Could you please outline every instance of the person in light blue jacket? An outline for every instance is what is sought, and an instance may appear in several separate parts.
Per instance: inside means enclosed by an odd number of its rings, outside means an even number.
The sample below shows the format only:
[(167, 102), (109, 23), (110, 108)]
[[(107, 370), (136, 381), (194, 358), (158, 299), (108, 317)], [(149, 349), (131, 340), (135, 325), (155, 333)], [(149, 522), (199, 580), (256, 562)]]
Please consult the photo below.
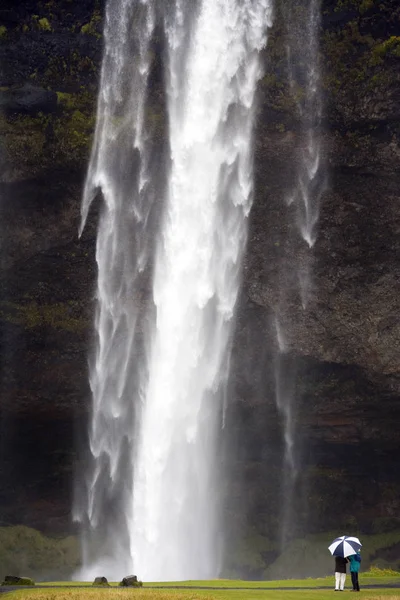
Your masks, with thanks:
[(348, 557), (350, 564), (350, 570), (353, 587), (353, 591), (360, 591), (358, 575), (360, 569), (361, 559), (359, 550), (357, 553)]

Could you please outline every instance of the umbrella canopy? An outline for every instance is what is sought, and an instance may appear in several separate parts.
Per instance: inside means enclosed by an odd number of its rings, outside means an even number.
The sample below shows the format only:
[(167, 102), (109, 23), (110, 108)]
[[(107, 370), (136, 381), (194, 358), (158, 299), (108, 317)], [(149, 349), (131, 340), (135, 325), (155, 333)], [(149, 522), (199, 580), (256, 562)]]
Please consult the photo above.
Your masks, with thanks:
[(344, 558), (356, 554), (360, 549), (362, 545), (360, 541), (357, 537), (347, 536), (340, 536), (334, 540), (328, 548), (333, 556), (340, 556)]

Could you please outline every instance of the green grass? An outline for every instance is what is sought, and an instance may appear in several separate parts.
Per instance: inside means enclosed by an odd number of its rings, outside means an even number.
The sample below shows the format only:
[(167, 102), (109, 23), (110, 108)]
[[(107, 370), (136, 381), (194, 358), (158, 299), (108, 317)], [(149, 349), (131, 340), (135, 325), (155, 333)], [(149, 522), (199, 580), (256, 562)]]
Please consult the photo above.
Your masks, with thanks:
[[(221, 579), (211, 580), (193, 580), (170, 582), (144, 582), (145, 587), (153, 587), (168, 588), (173, 587), (182, 588), (186, 587), (199, 589), (206, 588), (231, 588), (233, 592), (235, 588), (244, 588), (251, 589), (262, 588), (266, 590), (276, 588), (290, 588), (294, 587), (305, 588), (318, 588), (322, 587), (333, 588), (334, 584), (334, 577), (331, 576), (323, 578), (292, 579), (269, 581), (256, 581), (234, 580)], [(378, 575), (372, 575), (369, 573), (360, 573), (360, 585), (377, 585), (381, 586), (397, 584), (400, 585), (400, 574), (390, 575), (381, 575), (378, 570)], [(92, 587), (92, 582), (50, 582), (38, 583), (38, 585), (45, 586), (58, 586), (69, 587), (73, 586), (88, 587)], [(117, 586), (119, 582), (110, 582), (110, 586)], [(350, 586), (350, 576), (348, 575), (346, 582)]]
[[(136, 600), (327, 600), (332, 598), (333, 591), (309, 590), (290, 591), (258, 590), (185, 590), (160, 590), (124, 589), (84, 589), (69, 589), (45, 590), (22, 590), (8, 594), (8, 600), (79, 600), (83, 598), (87, 600), (116, 600), (134, 596)], [(370, 590), (362, 590), (359, 595), (368, 600), (400, 600), (400, 595), (392, 590), (383, 589), (378, 591)]]
[[(64, 586), (59, 588), (20, 590), (9, 594), (7, 598), (11, 600), (81, 600), (116, 600), (134, 596), (136, 600), (326, 600), (331, 599), (334, 585), (334, 577), (312, 579), (263, 581), (223, 580), (164, 582), (146, 582), (144, 586), (176, 586), (178, 589), (116, 589), (117, 582), (111, 583), (111, 589), (93, 588), (91, 582), (48, 582), (38, 585), (53, 586)], [(400, 584), (400, 574), (382, 575), (382, 571), (376, 570), (377, 576), (366, 573), (360, 575), (360, 585), (381, 585)], [(362, 589), (359, 595), (366, 600), (400, 600), (400, 591), (382, 588), (378, 590), (368, 590)], [(284, 589), (289, 587), (310, 588), (317, 588), (325, 586), (329, 589), (308, 589), (292, 590)], [(347, 590), (351, 589), (350, 576), (346, 579)], [(186, 585), (197, 589), (183, 589)], [(271, 589), (277, 587), (284, 588), (279, 590)], [(80, 586), (76, 590), (71, 586)], [(212, 587), (222, 589), (204, 589)]]
[[(161, 587), (170, 586), (184, 587), (186, 586), (204, 588), (204, 587), (255, 588), (286, 588), (295, 587), (306, 588), (333, 587), (334, 583), (334, 576), (330, 576), (323, 578), (290, 579), (265, 581), (253, 581), (222, 579), (212, 580), (169, 582), (145, 582), (144, 585)], [(400, 584), (400, 573), (395, 573), (388, 575), (384, 574), (379, 570), (376, 569), (372, 572), (360, 573), (360, 583), (364, 585), (387, 585)], [(350, 577), (348, 574), (348, 579), (350, 582)]]
[[(82, 587), (92, 587), (93, 582), (92, 581), (88, 582), (80, 581), (47, 581), (43, 582), (37, 582), (36, 581), (37, 585), (44, 586), (52, 586), (73, 587), (77, 586)], [(109, 581), (110, 585), (119, 585), (115, 582), (111, 583)]]

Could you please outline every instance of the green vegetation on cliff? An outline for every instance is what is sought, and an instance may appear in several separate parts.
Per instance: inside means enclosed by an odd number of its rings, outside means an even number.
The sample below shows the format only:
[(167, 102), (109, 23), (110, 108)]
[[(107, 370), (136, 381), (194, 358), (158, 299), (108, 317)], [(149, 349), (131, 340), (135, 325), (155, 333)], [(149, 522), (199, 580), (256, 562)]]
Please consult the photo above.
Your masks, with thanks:
[(73, 332), (78, 332), (84, 330), (87, 326), (87, 322), (75, 314), (80, 308), (73, 303), (65, 304), (61, 303), (45, 304), (39, 304), (33, 301), (25, 304), (17, 304), (16, 303), (0, 301), (0, 319), (23, 326), (24, 328), (29, 329), (40, 327), (48, 327)]
[(77, 567), (80, 559), (80, 553), (78, 541), (73, 536), (57, 539), (47, 537), (35, 530), (24, 526), (14, 526), (12, 527), (0, 527), (0, 579), (11, 574), (19, 576), (31, 575), (35, 578), (68, 578)]
[[(2, 98), (3, 115), (0, 111), (0, 138), (4, 160), (2, 165), (3, 179), (15, 181), (24, 177), (30, 177), (50, 169), (73, 169), (81, 171), (89, 156), (95, 122), (96, 96), (101, 54), (101, 38), (102, 19), (98, 1), (83, 2), (81, 8), (75, 8), (69, 3), (52, 1), (38, 2), (34, 11), (16, 10), (9, 24), (0, 26), (0, 40), (4, 43), (5, 55), (3, 62), (7, 67), (3, 75), (10, 93), (17, 92), (28, 84), (44, 92), (57, 92), (59, 102), (56, 110), (37, 108), (22, 104), (22, 108), (15, 103), (8, 108)], [(20, 68), (19, 55), (25, 56), (23, 69)], [(20, 21), (15, 19), (20, 13)]]
[[(324, 82), (331, 108), (343, 123), (378, 120), (391, 108), (392, 98), (399, 81), (398, 68), (400, 56), (400, 38), (393, 33), (399, 29), (394, 25), (400, 19), (400, 7), (390, 0), (384, 3), (373, 0), (341, 0), (334, 4), (333, 14), (341, 13), (340, 25), (335, 25), (335, 21), (323, 31), (321, 52), (324, 59)], [(324, 10), (324, 15), (328, 22), (332, 11), (332, 6)]]
[(384, 40), (374, 39), (370, 33), (361, 33), (358, 21), (354, 20), (348, 22), (344, 28), (338, 30), (326, 31), (323, 37), (323, 53), (326, 59), (325, 78), (325, 85), (334, 98), (343, 93), (358, 84), (365, 84), (366, 92), (389, 83), (390, 79), (390, 72), (384, 64), (383, 56), (400, 58), (399, 45), (399, 38), (392, 36)]
[(88, 112), (87, 105), (88, 101), (86, 92), (79, 94), (62, 94), (58, 95), (60, 110), (53, 114), (44, 114), (30, 115), (16, 114), (0, 117), (0, 134), (5, 152), (7, 178), (12, 180), (28, 174), (32, 175), (51, 168), (64, 168), (69, 165), (80, 169), (87, 160), (89, 156), (95, 122), (95, 117), (92, 111)]
[(82, 34), (88, 35), (92, 35), (99, 39), (101, 38), (102, 20), (99, 10), (95, 10), (92, 16), (90, 21), (82, 26), (80, 30)]

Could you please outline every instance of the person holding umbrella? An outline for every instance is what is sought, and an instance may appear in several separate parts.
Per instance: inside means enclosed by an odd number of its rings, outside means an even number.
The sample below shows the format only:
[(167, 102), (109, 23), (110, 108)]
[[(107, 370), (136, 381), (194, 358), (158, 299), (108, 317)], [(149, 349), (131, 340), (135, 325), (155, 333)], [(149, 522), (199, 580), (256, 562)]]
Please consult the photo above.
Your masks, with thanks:
[(349, 556), (348, 559), (350, 563), (350, 572), (352, 581), (353, 589), (352, 591), (360, 591), (358, 575), (360, 568), (361, 559), (359, 550), (357, 553)]
[[(341, 536), (336, 538), (328, 548), (331, 553), (335, 558), (335, 591), (343, 591), (346, 577), (347, 558), (358, 553), (362, 545), (358, 538), (349, 536)], [(357, 581), (358, 579), (358, 571), (357, 573)]]
[(348, 560), (346, 558), (339, 556), (335, 556), (335, 591), (343, 591), (345, 583), (346, 578), (347, 564)]

